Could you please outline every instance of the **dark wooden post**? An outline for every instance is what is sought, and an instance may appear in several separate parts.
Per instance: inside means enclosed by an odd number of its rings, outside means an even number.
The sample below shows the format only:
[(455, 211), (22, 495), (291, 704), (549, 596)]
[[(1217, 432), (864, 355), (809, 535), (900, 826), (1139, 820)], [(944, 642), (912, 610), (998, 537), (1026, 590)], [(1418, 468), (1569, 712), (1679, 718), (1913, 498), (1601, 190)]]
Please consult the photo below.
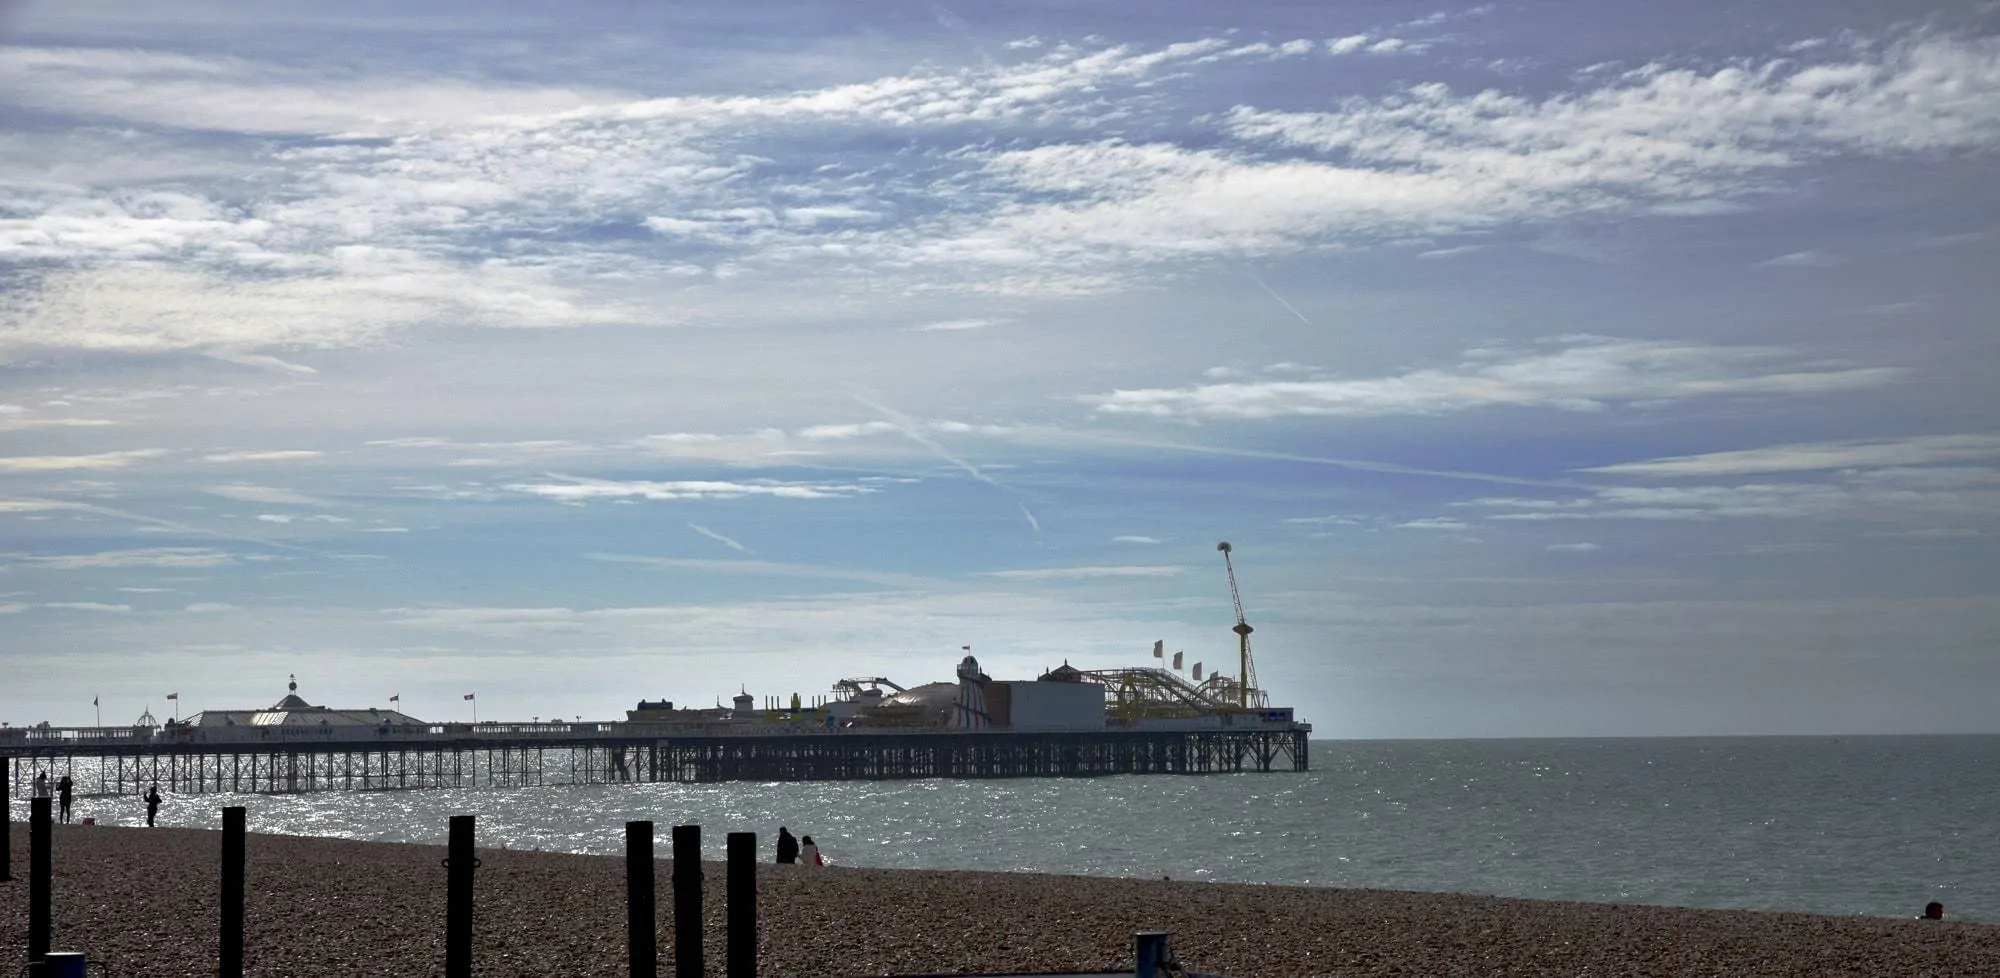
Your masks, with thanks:
[(220, 978), (243, 978), (244, 942), (246, 871), (246, 808), (238, 806), (223, 808), (220, 896), (221, 903), (219, 965)]
[(28, 943), (28, 963), (40, 963), (52, 948), (52, 838), (53, 832), (52, 799), (45, 797), (31, 798), (30, 837), (30, 877)]
[(0, 755), (0, 882), (11, 881), (11, 817), (10, 810), (11, 782), (10, 759)]
[(703, 875), (700, 847), (700, 827), (696, 825), (678, 825), (672, 830), (675, 949), (675, 978), (703, 978), (705, 967), (703, 936)]
[(650, 821), (628, 821), (626, 825), (627, 856), (629, 957), (631, 978), (658, 978), (654, 846), (654, 824)]
[(755, 978), (757, 955), (757, 837), (755, 832), (732, 832), (727, 835), (727, 861), (726, 894), (727, 931), (726, 978)]
[(471, 958), (473, 911), (473, 876), (477, 861), (473, 855), (474, 845), (475, 815), (450, 816), (447, 866), (448, 875), (445, 978), (470, 978), (472, 971)]

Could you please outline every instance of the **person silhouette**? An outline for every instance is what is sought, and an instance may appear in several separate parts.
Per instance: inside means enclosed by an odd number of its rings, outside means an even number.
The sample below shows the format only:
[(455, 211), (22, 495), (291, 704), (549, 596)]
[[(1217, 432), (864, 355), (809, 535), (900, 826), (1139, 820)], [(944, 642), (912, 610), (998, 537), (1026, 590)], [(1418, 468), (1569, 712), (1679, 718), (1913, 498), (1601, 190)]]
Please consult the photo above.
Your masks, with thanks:
[(1920, 919), (1933, 920), (1943, 920), (1943, 905), (1937, 901), (1931, 901), (1926, 904)]
[(67, 824), (71, 819), (74, 785), (72, 778), (66, 774), (57, 782), (56, 790), (60, 813), (60, 822)]
[(156, 782), (149, 789), (145, 796), (147, 827), (155, 827), (156, 815), (163, 801)]
[(810, 835), (804, 835), (802, 839), (798, 860), (803, 865), (812, 867), (823, 866), (824, 862), (818, 847)]
[(776, 845), (776, 863), (781, 864), (792, 864), (796, 862), (799, 854), (799, 843), (786, 827), (781, 826)]

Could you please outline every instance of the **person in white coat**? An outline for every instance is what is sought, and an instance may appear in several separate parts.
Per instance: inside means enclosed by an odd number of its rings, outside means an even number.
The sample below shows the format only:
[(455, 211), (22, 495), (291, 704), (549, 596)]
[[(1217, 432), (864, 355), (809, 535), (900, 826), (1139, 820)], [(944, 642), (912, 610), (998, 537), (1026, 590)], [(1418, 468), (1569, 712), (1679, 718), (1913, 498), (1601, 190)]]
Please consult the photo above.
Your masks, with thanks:
[(798, 860), (800, 864), (809, 867), (816, 867), (826, 865), (819, 849), (811, 836), (802, 836)]

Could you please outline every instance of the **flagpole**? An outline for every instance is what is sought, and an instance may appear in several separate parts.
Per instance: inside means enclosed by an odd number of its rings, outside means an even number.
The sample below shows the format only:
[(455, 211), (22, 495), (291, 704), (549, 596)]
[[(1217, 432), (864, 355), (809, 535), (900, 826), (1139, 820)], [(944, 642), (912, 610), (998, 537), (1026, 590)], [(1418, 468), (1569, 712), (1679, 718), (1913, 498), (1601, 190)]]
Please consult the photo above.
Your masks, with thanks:
[(93, 696), (93, 705), (96, 712), (96, 726), (101, 728), (101, 709), (98, 696)]

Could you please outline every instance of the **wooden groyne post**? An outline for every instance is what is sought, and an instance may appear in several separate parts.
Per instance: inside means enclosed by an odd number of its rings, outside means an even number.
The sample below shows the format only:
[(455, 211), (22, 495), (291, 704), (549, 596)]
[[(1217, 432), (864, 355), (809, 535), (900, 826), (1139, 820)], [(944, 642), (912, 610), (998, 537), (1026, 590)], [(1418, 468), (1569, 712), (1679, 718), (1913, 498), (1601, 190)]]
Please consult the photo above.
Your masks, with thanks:
[(703, 937), (703, 871), (700, 846), (701, 831), (699, 825), (677, 825), (672, 828), (675, 978), (704, 978), (705, 960)]
[(11, 866), (11, 822), (10, 805), (11, 785), (10, 758), (0, 755), (0, 882), (12, 881)]
[(657, 949), (654, 844), (654, 822), (641, 820), (626, 822), (626, 866), (628, 889), (628, 918), (630, 978), (657, 978), (658, 970)]
[(221, 849), (219, 978), (242, 978), (244, 963), (244, 944), (246, 869), (246, 808), (239, 806), (223, 808)]
[(448, 871), (445, 972), (446, 978), (472, 978), (473, 879), (477, 861), (474, 854), (475, 815), (450, 816), (448, 850), (445, 862)]
[(755, 978), (757, 957), (757, 837), (755, 832), (732, 832), (727, 835), (727, 875), (726, 879), (727, 947), (726, 978)]
[(31, 798), (30, 836), (28, 962), (32, 965), (41, 963), (52, 948), (52, 840), (53, 832), (52, 799), (47, 797)]

